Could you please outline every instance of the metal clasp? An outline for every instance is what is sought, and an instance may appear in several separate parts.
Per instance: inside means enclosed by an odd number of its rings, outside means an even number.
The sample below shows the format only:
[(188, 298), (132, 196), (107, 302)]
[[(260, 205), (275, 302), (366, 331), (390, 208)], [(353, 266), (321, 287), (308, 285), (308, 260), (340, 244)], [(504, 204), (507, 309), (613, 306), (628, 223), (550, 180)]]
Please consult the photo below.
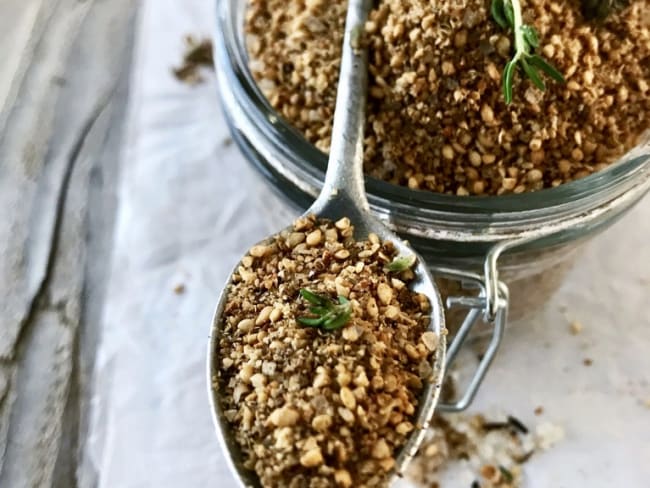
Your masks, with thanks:
[[(463, 322), (448, 348), (445, 367), (447, 372), (474, 326), (482, 317), (492, 328), (491, 338), (487, 350), (480, 361), (476, 371), (463, 395), (458, 399), (450, 403), (440, 403), (437, 407), (439, 411), (448, 412), (456, 412), (464, 410), (471, 404), (497, 352), (503, 337), (507, 316), (509, 300), (509, 294), (507, 286), (498, 280), (496, 273), (490, 275), (495, 281), (496, 285), (495, 289), (491, 289), (486, 276), (439, 267), (432, 267), (433, 275), (459, 281), (464, 289), (479, 290), (477, 296), (451, 296), (447, 298), (446, 305), (448, 309), (461, 307), (469, 310)], [(486, 262), (486, 271), (488, 266), (489, 258)], [(497, 254), (494, 264), (496, 269)]]
[(438, 407), (439, 411), (456, 412), (466, 409), (472, 402), (496, 354), (504, 334), (509, 304), (509, 291), (507, 285), (499, 279), (498, 266), (498, 260), (504, 252), (538, 239), (540, 235), (534, 234), (527, 236), (503, 241), (494, 245), (487, 254), (484, 264), (484, 276), (469, 272), (461, 272), (447, 268), (432, 267), (433, 274), (460, 281), (464, 288), (479, 290), (477, 296), (451, 296), (447, 298), (446, 308), (462, 307), (469, 309), (468, 313), (447, 351), (446, 367), (448, 371), (474, 325), (481, 319), (492, 327), (491, 338), (486, 351), (478, 366), (476, 371), (462, 397), (451, 403), (441, 403)]
[(505, 240), (494, 245), (487, 254), (484, 264), (484, 283), (486, 294), (485, 322), (491, 323), (496, 320), (497, 315), (502, 307), (500, 292), (500, 288), (505, 285), (499, 280), (498, 269), (498, 260), (505, 251), (509, 250), (532, 241), (539, 239), (539, 236), (534, 235), (517, 239)]

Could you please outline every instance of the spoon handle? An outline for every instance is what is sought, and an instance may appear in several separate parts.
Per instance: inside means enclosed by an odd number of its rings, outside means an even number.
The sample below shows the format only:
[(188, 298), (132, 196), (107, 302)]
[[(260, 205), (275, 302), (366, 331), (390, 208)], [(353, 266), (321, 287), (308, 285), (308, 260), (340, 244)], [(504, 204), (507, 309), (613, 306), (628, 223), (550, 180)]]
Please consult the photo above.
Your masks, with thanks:
[(372, 0), (349, 0), (348, 4), (336, 103), (328, 165), (324, 184), (315, 206), (324, 205), (331, 199), (343, 200), (345, 203), (364, 211), (369, 209), (366, 196), (363, 175), (363, 145), (368, 75), (368, 61), (367, 50), (363, 43), (363, 35), (365, 23), (372, 5)]

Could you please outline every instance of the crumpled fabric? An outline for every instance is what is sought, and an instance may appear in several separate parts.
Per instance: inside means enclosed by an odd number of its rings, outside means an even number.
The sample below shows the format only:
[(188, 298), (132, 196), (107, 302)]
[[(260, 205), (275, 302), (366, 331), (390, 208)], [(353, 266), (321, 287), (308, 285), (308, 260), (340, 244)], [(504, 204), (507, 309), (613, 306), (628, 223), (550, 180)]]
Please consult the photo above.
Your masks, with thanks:
[[(110, 277), (95, 371), (90, 425), (85, 449), (100, 488), (193, 488), (237, 486), (220, 453), (210, 415), (206, 382), (206, 350), (213, 309), (230, 270), (251, 244), (288, 223), (291, 213), (249, 167), (230, 138), (218, 101), (215, 76), (203, 69), (204, 83), (194, 87), (179, 83), (171, 74), (171, 68), (180, 62), (185, 34), (210, 36), (214, 20), (214, 2), (197, 0), (149, 0), (142, 2), (135, 49), (125, 156), (119, 186), (119, 201)], [(532, 412), (537, 405), (545, 407), (544, 419), (563, 424), (568, 437), (548, 452), (537, 455), (525, 466), (527, 487), (577, 487), (646, 486), (650, 475), (650, 452), (650, 424), (644, 401), (650, 400), (650, 314), (647, 307), (650, 246), (644, 245), (650, 235), (650, 212), (642, 205), (590, 248), (552, 304), (534, 320), (511, 328), (475, 404), (475, 409), (495, 408), (515, 415), (531, 425), (539, 421)], [(578, 338), (567, 334), (567, 317), (584, 322), (586, 331)], [(467, 488), (472, 480), (465, 475), (447, 480), (446, 488)], [(624, 236), (638, 256), (630, 256), (619, 243)], [(584, 356), (595, 359), (590, 369), (582, 365)]]
[(277, 229), (278, 216), (288, 212), (244, 160), (232, 142), (219, 105), (214, 74), (208, 69), (201, 70), (204, 82), (194, 87), (181, 83), (172, 76), (171, 68), (180, 63), (184, 49), (183, 37), (187, 34), (209, 37), (214, 17), (210, 2), (153, 0), (144, 2), (140, 14), (133, 71), (125, 156), (120, 177), (112, 270), (105, 305), (95, 375), (90, 432), (87, 445), (102, 488), (235, 486), (219, 451), (209, 409), (206, 378), (207, 341), (216, 300), (233, 266), (252, 244)]

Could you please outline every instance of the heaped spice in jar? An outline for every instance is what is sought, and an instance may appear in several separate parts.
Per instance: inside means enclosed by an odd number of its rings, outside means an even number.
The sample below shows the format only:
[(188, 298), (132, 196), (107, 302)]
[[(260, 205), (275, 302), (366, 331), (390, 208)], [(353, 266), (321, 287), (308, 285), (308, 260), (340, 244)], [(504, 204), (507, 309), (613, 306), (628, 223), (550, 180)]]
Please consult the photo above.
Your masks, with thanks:
[(414, 428), (419, 397), (432, 372), (430, 365), (439, 340), (434, 332), (428, 331), (430, 303), (427, 297), (408, 289), (414, 274), (396, 254), (394, 246), (371, 234), (366, 241), (354, 241), (351, 223), (346, 217), (334, 223), (303, 217), (295, 222), (292, 229), (270, 239), (267, 243), (253, 247), (243, 259), (229, 288), (222, 334), (218, 346), (218, 376), (216, 382), (223, 409), (243, 453), (246, 467), (256, 472), (264, 487), (384, 486), (395, 463), (396, 454)]
[[(378, 0), (364, 31), (369, 47), (370, 72), (365, 147), (365, 173), (408, 188), (460, 195), (497, 195), (539, 190), (575, 180), (605, 168), (637, 144), (650, 126), (650, 18), (647, 0), (629, 0), (599, 20), (587, 15), (580, 0), (521, 0), (523, 23), (537, 33), (531, 38), (536, 54), (557, 70), (564, 82), (556, 81), (540, 68), (539, 73), (546, 90), (539, 90), (520, 62), (512, 72), (512, 103), (504, 101), (504, 69), (516, 52), (515, 35), (496, 21), (491, 10), (493, 0)], [(280, 114), (320, 150), (329, 150), (345, 12), (345, 1), (249, 0), (245, 24), (251, 71), (265, 96)]]

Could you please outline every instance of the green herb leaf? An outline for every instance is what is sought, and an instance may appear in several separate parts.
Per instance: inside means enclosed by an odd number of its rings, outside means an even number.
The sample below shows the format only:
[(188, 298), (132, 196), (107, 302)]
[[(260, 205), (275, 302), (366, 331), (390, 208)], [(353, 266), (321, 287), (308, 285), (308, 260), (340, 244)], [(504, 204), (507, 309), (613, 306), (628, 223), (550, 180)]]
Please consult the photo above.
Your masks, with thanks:
[(338, 303), (333, 302), (328, 296), (315, 293), (307, 289), (301, 289), (300, 294), (305, 300), (314, 306), (310, 307), (310, 312), (316, 316), (312, 317), (298, 317), (297, 321), (303, 325), (310, 327), (320, 328), (327, 331), (338, 329), (347, 323), (351, 317), (352, 307), (348, 299), (342, 296), (338, 296)]
[(385, 267), (386, 271), (395, 273), (404, 271), (410, 268), (415, 264), (416, 260), (416, 256), (412, 254), (408, 255), (400, 255), (396, 257)]
[(311, 327), (320, 327), (323, 323), (323, 318), (321, 317), (316, 317), (312, 318), (308, 317), (298, 317), (297, 320), (302, 324)]
[(329, 311), (327, 307), (316, 306), (314, 307), (310, 307), (310, 311), (312, 314), (319, 315), (323, 315), (327, 313)]
[(324, 296), (314, 293), (307, 289), (304, 288), (300, 290), (300, 295), (306, 300), (310, 303), (317, 306), (327, 306), (330, 301), (328, 297)]
[(504, 29), (508, 29), (508, 22), (505, 16), (504, 7), (504, 0), (493, 0), (491, 4), (491, 14), (493, 18), (498, 25)]
[(524, 71), (528, 77), (534, 83), (536, 87), (542, 91), (544, 91), (545, 87), (544, 83), (535, 68), (530, 65), (526, 60), (527, 59), (522, 59), (520, 63)]
[(542, 71), (558, 82), (564, 82), (564, 78), (560, 72), (534, 52), (540, 45), (539, 33), (533, 27), (522, 23), (522, 17), (520, 0), (492, 0), (491, 9), (492, 16), (497, 24), (504, 28), (511, 27), (513, 31), (514, 47), (514, 55), (504, 68), (503, 75), (503, 93), (506, 104), (511, 104), (513, 97), (513, 84), (515, 67), (519, 63), (527, 76), (540, 90), (544, 90), (545, 86), (538, 69)]
[(499, 464), (499, 470), (501, 474), (506, 482), (511, 483), (514, 479), (513, 474), (507, 469), (503, 466)]
[(538, 34), (534, 27), (527, 25), (522, 25), (521, 29), (523, 34), (526, 41), (531, 47), (535, 49), (539, 47), (540, 43)]
[(534, 54), (529, 57), (528, 60), (531, 65), (536, 67), (540, 69), (546, 73), (550, 77), (556, 81), (563, 83), (565, 82), (565, 78), (557, 69), (542, 58), (541, 56)]
[(509, 105), (512, 101), (513, 95), (513, 79), (516, 61), (512, 60), (506, 64), (503, 75), (503, 88), (505, 103)]
[(513, 28), (515, 27), (515, 23), (514, 8), (512, 3), (511, 0), (504, 0), (504, 14), (507, 20), (509, 26)]
[(339, 315), (335, 315), (331, 318), (327, 320), (323, 323), (323, 329), (328, 330), (334, 330), (340, 328), (346, 324), (349, 320), (351, 315), (351, 307), (348, 307), (348, 311), (342, 311)]

